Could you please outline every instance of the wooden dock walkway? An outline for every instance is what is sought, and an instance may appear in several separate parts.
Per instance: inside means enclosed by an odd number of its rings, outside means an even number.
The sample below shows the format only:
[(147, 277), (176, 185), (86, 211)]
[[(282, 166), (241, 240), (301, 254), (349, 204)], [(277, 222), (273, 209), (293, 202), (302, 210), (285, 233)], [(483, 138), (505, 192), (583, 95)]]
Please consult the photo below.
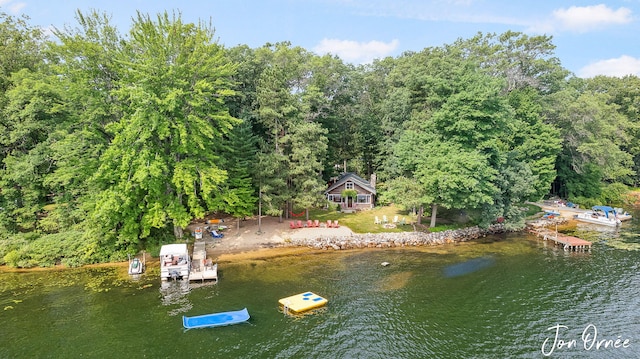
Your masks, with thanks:
[(560, 233), (549, 231), (542, 231), (538, 232), (538, 236), (542, 236), (544, 240), (549, 240), (553, 241), (557, 245), (562, 246), (565, 251), (590, 251), (592, 243), (590, 242), (576, 237), (564, 235)]
[[(551, 240), (557, 245), (562, 246), (565, 251), (590, 251), (591, 249), (592, 243), (583, 239), (558, 233), (558, 224), (566, 221), (572, 219), (577, 213), (584, 212), (584, 210), (575, 208), (541, 205), (537, 204), (545, 211), (551, 211), (560, 213), (560, 216), (555, 216), (548, 218), (543, 218), (527, 223), (527, 231), (534, 234), (538, 237), (543, 237), (544, 240)], [(556, 228), (555, 232), (548, 228), (555, 224)]]
[(559, 234), (554, 234), (550, 235), (546, 235), (543, 240), (550, 240), (554, 241), (558, 245), (562, 245), (564, 250), (569, 251), (590, 251), (592, 243), (590, 242), (576, 237)]
[(218, 277), (217, 272), (217, 263), (213, 263), (211, 259), (207, 257), (205, 242), (195, 242), (194, 245), (191, 266), (191, 270), (189, 276), (189, 281), (194, 281), (198, 280), (202, 281), (209, 280), (217, 281)]

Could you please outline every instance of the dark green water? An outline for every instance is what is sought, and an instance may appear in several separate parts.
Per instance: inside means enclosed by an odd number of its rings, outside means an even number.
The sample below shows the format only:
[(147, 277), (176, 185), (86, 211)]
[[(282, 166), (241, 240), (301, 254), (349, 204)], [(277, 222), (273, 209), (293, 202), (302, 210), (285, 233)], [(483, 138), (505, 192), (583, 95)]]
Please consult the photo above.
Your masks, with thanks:
[[(175, 283), (161, 290), (158, 269), (152, 267), (139, 281), (129, 280), (124, 267), (115, 267), (0, 274), (0, 358), (435, 358), (543, 358), (546, 354), (558, 358), (640, 358), (640, 290), (638, 225), (635, 220), (617, 231), (599, 231), (579, 227), (576, 232), (596, 242), (591, 253), (567, 253), (546, 242), (524, 235), (510, 235), (468, 244), (419, 249), (349, 251), (220, 265), (219, 284), (184, 289)], [(249, 323), (226, 327), (183, 331), (181, 316), (240, 309), (247, 307), (251, 316)], [(311, 290), (329, 300), (327, 307), (313, 314), (298, 318), (285, 317), (278, 309), (278, 299)], [(598, 340), (621, 340), (617, 348), (603, 341), (599, 349), (590, 340), (582, 341), (583, 332)], [(553, 346), (556, 325), (562, 325), (559, 330), (562, 347)], [(380, 266), (383, 261), (392, 263), (386, 267)], [(482, 259), (461, 264), (476, 257)]]

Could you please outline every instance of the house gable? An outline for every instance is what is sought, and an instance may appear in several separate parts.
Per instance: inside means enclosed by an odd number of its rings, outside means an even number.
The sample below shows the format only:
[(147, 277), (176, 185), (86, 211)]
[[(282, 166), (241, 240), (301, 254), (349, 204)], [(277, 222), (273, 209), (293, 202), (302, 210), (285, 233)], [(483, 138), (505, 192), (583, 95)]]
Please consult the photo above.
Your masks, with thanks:
[[(369, 182), (364, 179), (353, 173), (345, 173), (333, 184), (325, 191), (325, 194), (338, 194), (342, 192), (342, 190), (349, 189), (355, 189), (359, 194), (363, 193), (376, 194), (376, 190)], [(353, 184), (353, 188), (348, 188), (349, 184)]]
[[(358, 209), (373, 208), (374, 201), (375, 201), (376, 189), (367, 181), (353, 173), (345, 173), (332, 184), (328, 188), (325, 192), (328, 201), (332, 203), (339, 203), (343, 210), (352, 209)], [(341, 197), (342, 191), (352, 189), (357, 192), (357, 196), (354, 201)]]

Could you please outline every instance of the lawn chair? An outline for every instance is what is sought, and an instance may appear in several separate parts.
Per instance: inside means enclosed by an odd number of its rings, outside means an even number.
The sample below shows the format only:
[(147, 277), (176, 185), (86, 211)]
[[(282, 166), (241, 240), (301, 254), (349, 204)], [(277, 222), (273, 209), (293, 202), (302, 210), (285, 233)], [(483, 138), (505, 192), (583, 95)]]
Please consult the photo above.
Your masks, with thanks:
[(406, 221), (404, 216), (400, 221), (399, 224), (400, 225), (406, 225)]
[(215, 229), (210, 232), (210, 233), (213, 238), (222, 238), (225, 236), (221, 233), (218, 233)]
[(301, 220), (298, 220), (297, 223), (297, 228), (303, 228), (303, 224)]
[(334, 220), (333, 225), (334, 228), (339, 228), (338, 220)]
[(387, 216), (385, 215), (383, 215), (383, 219), (382, 222), (383, 224), (387, 224), (388, 222)]
[(379, 224), (381, 223), (379, 217), (377, 216), (375, 216), (374, 224)]
[(397, 224), (398, 222), (398, 216), (396, 216), (398, 215), (394, 216), (393, 221), (394, 224)]
[(290, 227), (291, 229), (295, 229), (296, 227), (296, 225), (294, 221), (291, 221), (290, 223)]
[(313, 221), (311, 220), (307, 220), (306, 227), (308, 228), (312, 228), (313, 226)]
[(318, 228), (320, 226), (319, 222), (320, 221), (316, 219), (314, 222), (314, 227)]
[(332, 222), (331, 220), (327, 220), (327, 228), (332, 228)]

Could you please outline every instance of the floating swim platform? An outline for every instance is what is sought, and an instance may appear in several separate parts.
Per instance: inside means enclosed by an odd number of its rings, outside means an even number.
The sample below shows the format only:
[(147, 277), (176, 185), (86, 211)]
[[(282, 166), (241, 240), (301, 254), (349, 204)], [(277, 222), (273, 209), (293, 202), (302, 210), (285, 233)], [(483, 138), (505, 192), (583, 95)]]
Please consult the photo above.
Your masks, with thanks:
[(303, 293), (280, 299), (279, 303), (285, 313), (297, 314), (321, 307), (327, 304), (328, 300), (322, 297), (311, 292)]
[(183, 325), (186, 329), (201, 328), (223, 326), (241, 323), (247, 321), (250, 317), (247, 309), (245, 308), (241, 310), (216, 313), (190, 317), (183, 316)]

